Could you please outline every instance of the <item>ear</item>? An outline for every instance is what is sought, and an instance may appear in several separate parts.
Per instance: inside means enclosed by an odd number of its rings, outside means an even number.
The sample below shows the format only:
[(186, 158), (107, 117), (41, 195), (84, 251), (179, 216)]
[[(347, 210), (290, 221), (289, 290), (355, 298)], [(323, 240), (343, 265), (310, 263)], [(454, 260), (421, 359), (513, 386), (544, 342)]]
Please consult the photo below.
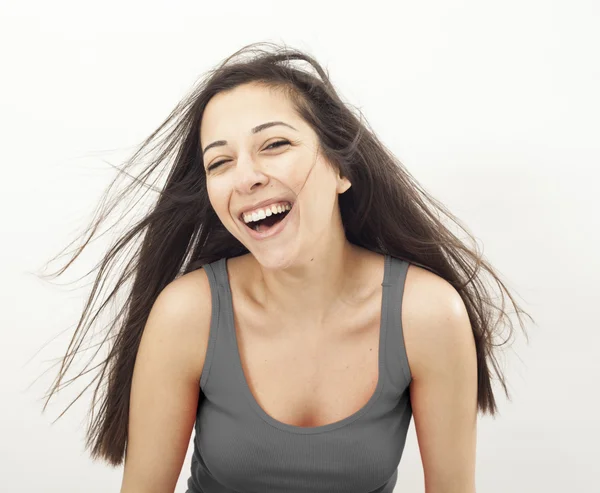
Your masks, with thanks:
[(337, 182), (338, 180), (337, 190), (338, 194), (342, 194), (348, 190), (351, 186), (351, 185), (350, 181), (346, 178), (339, 175), (338, 174)]

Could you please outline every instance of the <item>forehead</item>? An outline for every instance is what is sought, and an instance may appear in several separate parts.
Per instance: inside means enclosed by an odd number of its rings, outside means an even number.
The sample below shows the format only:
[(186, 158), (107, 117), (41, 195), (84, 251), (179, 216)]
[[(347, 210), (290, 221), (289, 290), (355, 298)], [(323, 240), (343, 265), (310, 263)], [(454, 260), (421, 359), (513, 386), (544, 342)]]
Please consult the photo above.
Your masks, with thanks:
[(203, 145), (211, 140), (226, 138), (235, 134), (245, 135), (254, 127), (267, 121), (278, 120), (283, 120), (292, 124), (292, 120), (298, 124), (300, 119), (287, 96), (281, 91), (254, 84), (245, 84), (226, 92), (219, 93), (210, 99), (204, 111), (200, 127), (200, 138)]

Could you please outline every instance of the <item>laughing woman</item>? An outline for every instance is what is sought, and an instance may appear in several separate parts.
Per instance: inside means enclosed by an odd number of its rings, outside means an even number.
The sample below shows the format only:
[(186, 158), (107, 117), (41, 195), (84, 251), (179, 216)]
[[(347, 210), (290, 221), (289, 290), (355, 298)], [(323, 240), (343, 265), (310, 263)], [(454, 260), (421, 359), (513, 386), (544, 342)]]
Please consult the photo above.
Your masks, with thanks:
[[(194, 432), (192, 464), (187, 484), (189, 493), (255, 492), (392, 493), (410, 421), (414, 419), (427, 493), (474, 493), (478, 412), (496, 415), (497, 406), (491, 383), (495, 376), (509, 396), (495, 353), (495, 327), (512, 325), (506, 312), (496, 304), (483, 275), (486, 271), (509, 297), (518, 315), (524, 315), (489, 263), (452, 233), (439, 216), (458, 221), (421, 187), (398, 160), (339, 98), (322, 67), (311, 56), (294, 49), (261, 44), (245, 47), (208, 74), (131, 159), (130, 166), (159, 133), (164, 139), (143, 177), (171, 162), (168, 174), (151, 209), (105, 255), (90, 299), (65, 355), (63, 365), (47, 395), (48, 400), (65, 385), (66, 374), (89, 329), (87, 313), (113, 259), (141, 239), (105, 303), (127, 287), (126, 302), (103, 339), (109, 355), (100, 363), (87, 441), (91, 457), (124, 467), (121, 493), (173, 493)], [(309, 63), (315, 74), (294, 66), (294, 61)], [(91, 228), (92, 234), (105, 218), (104, 214)], [(82, 252), (85, 243), (63, 270)]]

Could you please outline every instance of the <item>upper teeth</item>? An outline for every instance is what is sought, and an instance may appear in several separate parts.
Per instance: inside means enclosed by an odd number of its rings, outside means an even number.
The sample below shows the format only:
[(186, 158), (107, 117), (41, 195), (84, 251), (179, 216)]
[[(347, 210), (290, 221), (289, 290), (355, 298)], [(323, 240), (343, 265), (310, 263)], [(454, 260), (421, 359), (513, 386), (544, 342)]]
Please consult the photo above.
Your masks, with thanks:
[(245, 223), (248, 223), (264, 219), (269, 216), (273, 214), (277, 214), (291, 209), (291, 203), (282, 203), (280, 204), (274, 204), (266, 208), (257, 209), (249, 213), (243, 214), (243, 219)]

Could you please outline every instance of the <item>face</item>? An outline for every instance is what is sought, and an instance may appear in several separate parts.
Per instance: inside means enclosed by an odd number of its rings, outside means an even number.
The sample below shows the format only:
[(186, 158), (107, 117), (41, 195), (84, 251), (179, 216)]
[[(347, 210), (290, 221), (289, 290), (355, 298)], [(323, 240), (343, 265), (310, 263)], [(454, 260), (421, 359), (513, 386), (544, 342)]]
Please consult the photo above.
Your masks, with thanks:
[[(319, 152), (317, 135), (294, 110), (286, 96), (276, 91), (253, 84), (245, 84), (225, 93), (219, 93), (210, 100), (205, 109), (200, 130), (200, 138), (209, 199), (218, 217), (230, 233), (245, 245), (263, 267), (278, 269), (309, 258), (316, 248), (325, 249), (343, 233), (338, 203), (338, 194), (346, 191), (350, 186), (348, 180), (340, 177)], [(258, 205), (271, 201), (291, 203), (291, 209), (283, 219), (268, 229), (262, 225), (257, 233), (244, 222), (243, 211), (256, 209)], [(258, 207), (264, 211), (266, 224), (281, 217), (265, 207)], [(283, 122), (275, 125), (264, 125), (271, 122)]]

